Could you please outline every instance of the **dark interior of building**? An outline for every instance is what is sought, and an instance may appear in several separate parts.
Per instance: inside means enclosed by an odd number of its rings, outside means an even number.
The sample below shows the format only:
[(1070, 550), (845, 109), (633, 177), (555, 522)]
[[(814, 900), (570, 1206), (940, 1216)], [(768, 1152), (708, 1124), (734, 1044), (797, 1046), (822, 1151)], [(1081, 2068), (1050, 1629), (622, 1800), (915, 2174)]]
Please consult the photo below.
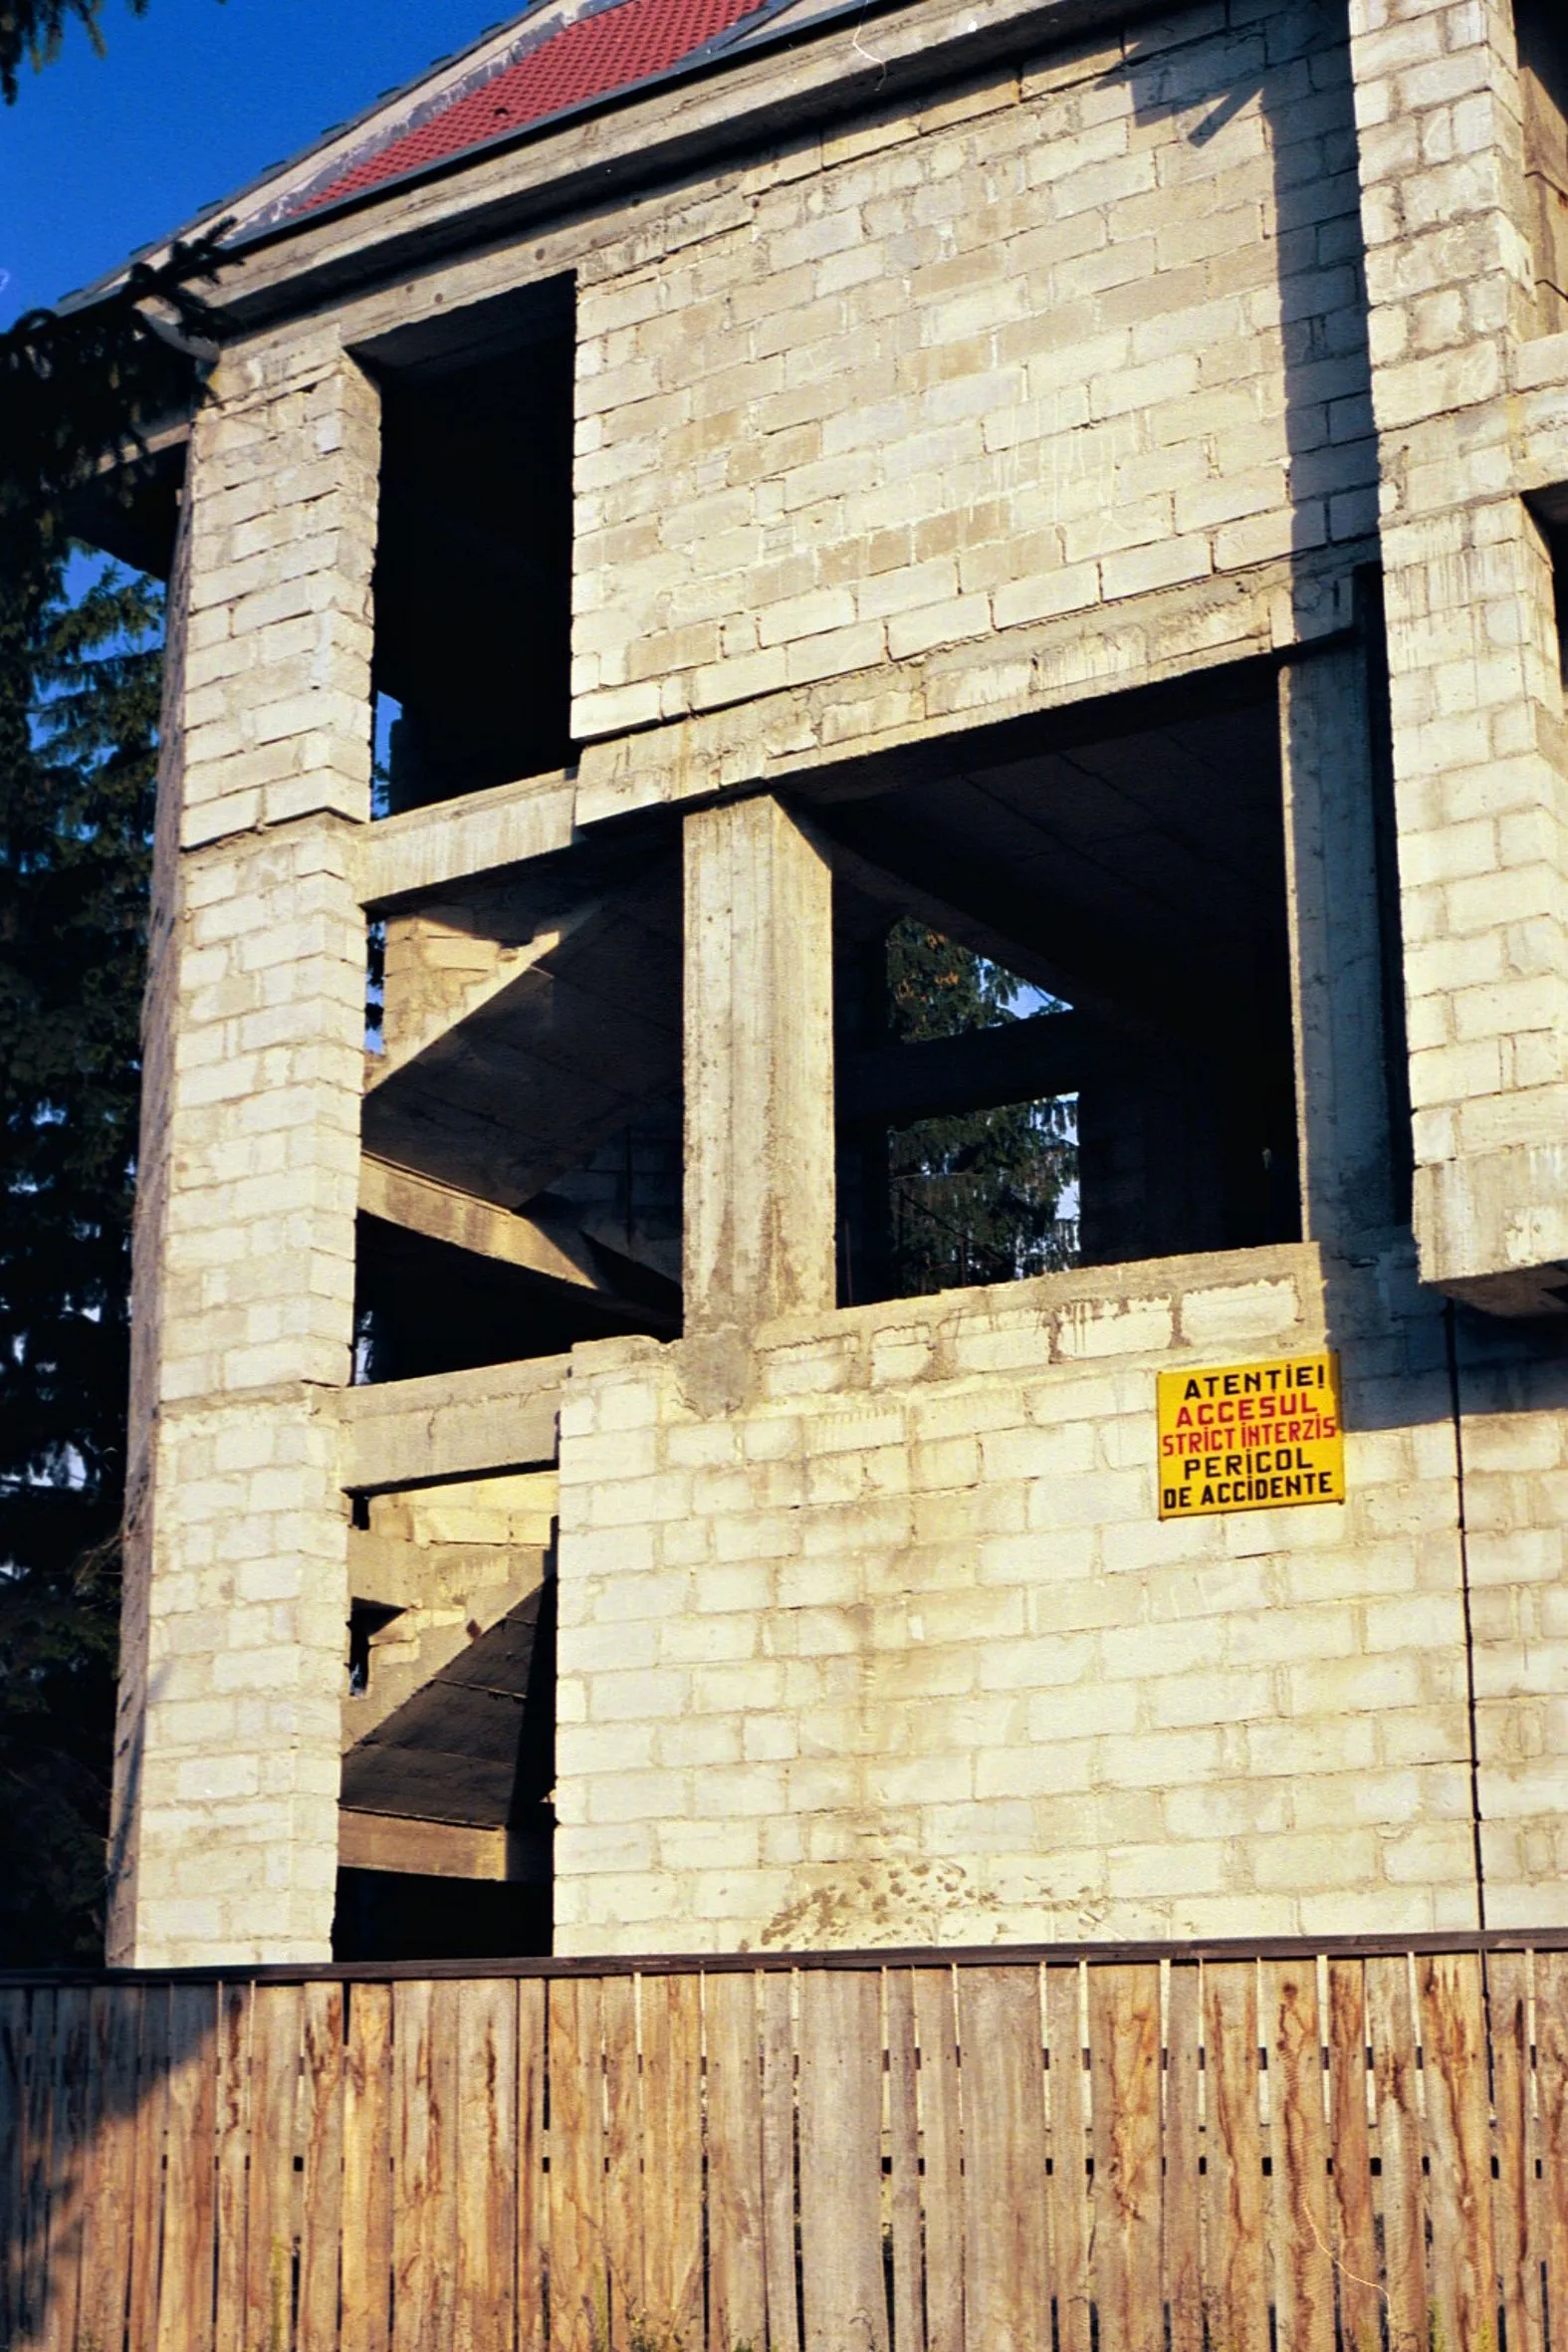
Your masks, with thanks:
[(444, 320), (396, 332), (362, 353), (382, 391), (381, 493), (374, 586), (376, 691), (401, 707), (391, 744), (386, 807), (409, 808), (563, 766), (569, 759), (573, 287), (566, 277), (464, 313), (461, 342)]
[[(830, 780), (803, 813), (829, 846), (834, 866), (840, 1298), (856, 1302), (1046, 1271), (1290, 1240), (1300, 1235), (1276, 688), (1272, 667), (1241, 665), (1195, 689), (1128, 696), (1062, 723), (994, 730), (901, 771)], [(390, 1055), (365, 1096), (366, 1152), (502, 1214), (507, 1239), (538, 1231), (576, 1255), (566, 1274), (477, 1253), (446, 1230), (361, 1217), (360, 1307), (373, 1379), (560, 1351), (578, 1339), (632, 1329), (670, 1336), (680, 1321), (680, 878), (675, 823), (662, 812), (605, 846), (545, 861), (507, 885), (476, 885), (437, 911), (454, 939), (485, 938), (498, 958), (466, 1016)]]

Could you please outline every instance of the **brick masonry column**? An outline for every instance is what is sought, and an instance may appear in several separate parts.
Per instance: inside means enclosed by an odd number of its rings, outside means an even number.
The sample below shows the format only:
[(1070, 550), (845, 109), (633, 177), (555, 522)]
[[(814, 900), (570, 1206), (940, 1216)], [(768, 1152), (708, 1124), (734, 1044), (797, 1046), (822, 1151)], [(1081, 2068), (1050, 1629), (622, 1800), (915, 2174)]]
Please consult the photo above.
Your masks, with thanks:
[(368, 814), (372, 569), (379, 417), (373, 388), (332, 339), (224, 358), (194, 429), (170, 614), (144, 1048), (145, 1078), (135, 1245), (131, 1429), (109, 1947), (112, 1962), (153, 1966), (327, 1958), (332, 1930), (346, 1606), (346, 1519), (336, 1471), (335, 1391), (349, 1378), (363, 1029), (364, 925), (349, 866), (353, 832)]
[(695, 813), (685, 821), (685, 1137), (684, 1280), (688, 1331), (832, 1306), (835, 1294), (835, 1211), (832, 1029), (831, 871), (809, 830), (769, 796)]
[(1519, 80), (1507, 0), (1353, 0), (1350, 8), (1382, 516), (1416, 1173), (1415, 1221), (1423, 1278), (1504, 1311), (1542, 1305), (1568, 1260), (1568, 774), (1549, 559), (1536, 524), (1511, 486), (1507, 388), (1515, 346), (1539, 329), (1526, 223)]

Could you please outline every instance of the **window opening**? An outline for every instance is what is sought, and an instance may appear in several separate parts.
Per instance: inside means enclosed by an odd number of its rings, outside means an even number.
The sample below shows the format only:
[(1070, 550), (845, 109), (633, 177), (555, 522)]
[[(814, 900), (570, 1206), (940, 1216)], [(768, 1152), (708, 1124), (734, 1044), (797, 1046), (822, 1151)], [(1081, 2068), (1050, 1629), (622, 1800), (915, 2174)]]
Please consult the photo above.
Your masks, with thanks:
[(1129, 697), (1043, 728), (978, 737), (961, 771), (817, 806), (812, 818), (834, 843), (841, 1299), (854, 1303), (1060, 1270), (1297, 1239), (1300, 1225), (1277, 710), (1272, 674), (1248, 674), (1214, 687)]
[(392, 813), (568, 765), (574, 322), (572, 281), (560, 279), (384, 338), (358, 354), (379, 381), (382, 398), (381, 488), (374, 587), (377, 814)]

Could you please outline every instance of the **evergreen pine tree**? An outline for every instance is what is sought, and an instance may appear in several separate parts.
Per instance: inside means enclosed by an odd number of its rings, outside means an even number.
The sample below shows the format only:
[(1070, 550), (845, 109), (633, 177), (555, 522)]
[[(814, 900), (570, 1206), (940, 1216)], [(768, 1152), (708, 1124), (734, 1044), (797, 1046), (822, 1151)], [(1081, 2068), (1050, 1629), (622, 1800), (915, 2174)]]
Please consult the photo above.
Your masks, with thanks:
[[(1076, 1229), (1061, 1209), (1077, 1174), (1075, 1105), (1064, 1097), (929, 1119), (895, 1132), (890, 1143), (891, 1245), (894, 1295), (914, 1295), (967, 1285), (1005, 1282), (1070, 1265), (1075, 1257)], [(896, 924), (888, 941), (889, 1030), (903, 1043), (948, 1037), (1013, 1020), (1026, 989), (1012, 975), (911, 918)]]
[(160, 597), (151, 586), (103, 568), (78, 596), (67, 592), (68, 549), (38, 531), (8, 534), (15, 562), (0, 575), (0, 1960), (15, 1964), (101, 1955), (126, 1399), (128, 1256), (137, 1098), (137, 1045), (159, 674)]
[[(100, 54), (104, 46), (101, 24), (104, 0), (0, 0), (0, 90), (7, 103), (14, 103), (18, 94), (18, 71), (25, 57), (36, 66), (51, 62), (58, 56), (67, 23), (74, 20), (81, 23)], [(133, 14), (143, 14), (147, 0), (127, 0)]]

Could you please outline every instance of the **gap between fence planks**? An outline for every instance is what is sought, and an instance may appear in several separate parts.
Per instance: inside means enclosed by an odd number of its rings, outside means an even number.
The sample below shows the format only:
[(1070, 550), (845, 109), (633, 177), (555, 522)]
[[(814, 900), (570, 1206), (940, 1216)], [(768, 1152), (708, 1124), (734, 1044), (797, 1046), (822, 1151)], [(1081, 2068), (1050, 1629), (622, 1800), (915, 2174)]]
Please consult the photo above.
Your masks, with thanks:
[(1547, 2352), (1551, 2314), (1568, 2312), (1568, 1955), (1462, 1948), (1377, 1955), (1086, 1963), (1008, 1959), (956, 1971), (938, 1955), (876, 1967), (516, 1978), (0, 1987), (0, 2352), (1427, 2352), (1430, 2346)]

